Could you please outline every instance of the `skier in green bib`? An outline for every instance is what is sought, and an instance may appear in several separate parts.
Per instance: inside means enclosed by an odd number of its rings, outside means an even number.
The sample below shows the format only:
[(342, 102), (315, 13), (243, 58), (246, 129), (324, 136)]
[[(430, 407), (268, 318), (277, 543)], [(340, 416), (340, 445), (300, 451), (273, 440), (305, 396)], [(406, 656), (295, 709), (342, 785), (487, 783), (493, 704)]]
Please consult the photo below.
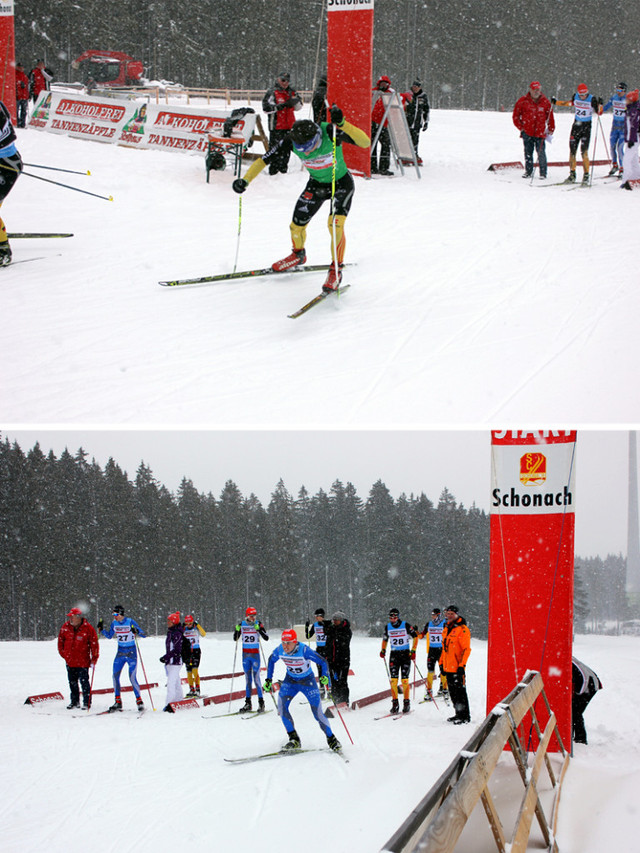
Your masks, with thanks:
[(330, 109), (331, 121), (318, 124), (308, 119), (295, 122), (290, 132), (262, 157), (253, 162), (243, 178), (236, 179), (232, 185), (234, 192), (243, 193), (251, 182), (285, 146), (301, 159), (309, 173), (309, 179), (295, 206), (290, 227), (292, 243), (292, 253), (284, 259), (275, 262), (271, 267), (276, 271), (284, 271), (306, 263), (305, 241), (307, 225), (325, 201), (333, 198), (332, 210), (329, 216), (328, 225), (331, 236), (331, 263), (323, 289), (326, 293), (337, 290), (341, 282), (345, 248), (344, 226), (351, 204), (355, 187), (354, 180), (345, 163), (342, 148), (344, 142), (366, 148), (370, 145), (370, 140), (366, 133), (345, 120), (342, 110), (334, 104)]

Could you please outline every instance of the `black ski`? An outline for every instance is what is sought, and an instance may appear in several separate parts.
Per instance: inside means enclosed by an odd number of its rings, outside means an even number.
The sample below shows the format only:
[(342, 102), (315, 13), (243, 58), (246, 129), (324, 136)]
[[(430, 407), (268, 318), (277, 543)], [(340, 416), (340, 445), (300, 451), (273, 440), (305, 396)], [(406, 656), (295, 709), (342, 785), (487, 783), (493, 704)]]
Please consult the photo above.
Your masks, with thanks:
[(262, 715), (269, 712), (272, 709), (267, 709), (263, 712), (253, 711), (242, 711), (240, 710), (221, 714), (202, 716), (203, 719), (214, 719), (232, 716), (239, 716), (245, 718), (249, 718), (256, 715)]
[(282, 271), (278, 271), (268, 268), (220, 274), (175, 280), (159, 281), (158, 284), (170, 287), (204, 283), (209, 283), (230, 281), (238, 279), (254, 278), (272, 275), (280, 275), (292, 273), (327, 271), (329, 265), (309, 265), (294, 267), (290, 269)]
[(280, 750), (269, 753), (234, 759), (225, 758), (224, 760), (229, 763), (238, 764), (250, 763), (277, 758), (302, 754), (304, 753), (334, 751), (321, 748), (314, 748), (304, 749), (301, 748), (297, 749)]
[(64, 238), (73, 237), (74, 233), (55, 233), (51, 232), (35, 233), (28, 233), (8, 233), (8, 238), (11, 239), (34, 238)]
[(304, 314), (316, 305), (325, 300), (328, 296), (335, 295), (339, 297), (343, 292), (349, 289), (350, 285), (347, 284), (338, 288), (339, 289), (329, 292), (323, 291), (295, 312), (288, 315), (288, 317), (294, 319), (299, 317)]

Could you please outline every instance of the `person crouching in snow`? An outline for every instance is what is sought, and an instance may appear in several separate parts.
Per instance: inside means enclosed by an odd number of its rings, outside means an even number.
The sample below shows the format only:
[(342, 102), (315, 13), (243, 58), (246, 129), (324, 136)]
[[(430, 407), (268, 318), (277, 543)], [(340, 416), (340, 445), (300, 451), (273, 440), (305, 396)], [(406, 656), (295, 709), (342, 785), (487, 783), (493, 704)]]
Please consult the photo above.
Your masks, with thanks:
[(182, 664), (182, 651), (184, 635), (183, 629), (180, 623), (180, 611), (168, 615), (167, 620), (166, 653), (159, 659), (165, 666), (167, 681), (167, 688), (166, 703), (163, 710), (172, 712), (171, 703), (184, 699), (180, 675)]
[(367, 148), (371, 142), (365, 132), (346, 121), (342, 111), (334, 104), (330, 110), (331, 122), (316, 123), (310, 120), (297, 121), (287, 135), (250, 166), (244, 177), (235, 179), (231, 187), (237, 193), (243, 193), (254, 178), (275, 158), (281, 156), (281, 147), (292, 151), (302, 161), (310, 176), (305, 188), (296, 203), (290, 228), (292, 243), (292, 254), (274, 263), (271, 268), (279, 273), (306, 263), (305, 241), (307, 225), (326, 200), (333, 200), (328, 225), (331, 236), (331, 264), (322, 290), (329, 292), (337, 290), (341, 282), (345, 248), (345, 221), (350, 209), (355, 187), (353, 178), (345, 163), (342, 148), (345, 143)]
[(313, 662), (322, 669), (321, 684), (327, 686), (329, 671), (327, 661), (305, 644), (298, 642), (296, 630), (287, 628), (282, 634), (282, 642), (272, 653), (268, 659), (267, 676), (263, 686), (266, 692), (271, 692), (273, 687), (272, 682), (275, 664), (280, 658), (286, 666), (287, 673), (278, 693), (278, 712), (290, 739), (283, 749), (292, 750), (301, 748), (301, 742), (289, 710), (290, 702), (301, 691), (309, 702), (313, 714), (326, 737), (329, 747), (334, 750), (341, 750), (341, 744), (332, 732), (330, 724), (322, 710), (320, 693), (311, 666)]

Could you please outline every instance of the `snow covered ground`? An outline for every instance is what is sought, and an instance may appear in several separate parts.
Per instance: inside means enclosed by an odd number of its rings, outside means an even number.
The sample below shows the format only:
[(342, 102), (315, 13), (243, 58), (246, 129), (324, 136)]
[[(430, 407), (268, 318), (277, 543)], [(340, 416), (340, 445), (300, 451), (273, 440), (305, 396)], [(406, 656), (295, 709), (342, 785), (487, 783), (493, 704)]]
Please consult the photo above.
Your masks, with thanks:
[[(14, 260), (41, 259), (1, 270), (2, 418), (5, 424), (319, 426), (401, 426), (518, 423), (607, 424), (639, 421), (640, 399), (632, 393), (640, 349), (637, 328), (640, 296), (634, 251), (640, 196), (597, 178), (590, 190), (532, 186), (516, 172), (497, 174), (486, 171), (491, 162), (522, 160), (521, 142), (508, 113), (436, 111), (421, 141), (422, 177), (359, 179), (347, 230), (350, 292), (294, 322), (286, 316), (320, 291), (322, 273), (185, 288), (161, 288), (157, 280), (232, 270), (235, 261), (239, 198), (230, 189), (231, 172), (213, 173), (207, 185), (202, 155), (123, 149), (27, 129), (18, 133), (24, 162), (92, 171), (91, 178), (28, 168), (33, 173), (115, 198), (111, 203), (23, 176), (1, 210), (10, 231), (73, 230), (71, 241), (13, 241)], [(295, 199), (306, 181), (295, 163), (289, 174), (271, 179), (263, 172), (244, 195), (238, 269), (263, 267), (289, 252), (289, 223)], [(308, 263), (329, 262), (326, 210), (309, 226)], [(570, 115), (560, 113), (550, 160), (567, 160)], [(563, 180), (568, 170), (551, 168), (549, 182)], [(605, 152), (599, 135), (597, 158)]]
[[(235, 767), (222, 759), (273, 750), (285, 741), (284, 729), (274, 711), (261, 718), (202, 719), (227, 710), (227, 704), (172, 715), (150, 710), (138, 718), (130, 694), (124, 694), (127, 713), (75, 718), (60, 701), (32, 707), (22, 704), (29, 694), (59, 690), (67, 697), (66, 672), (54, 642), (0, 643), (0, 675), (4, 696), (0, 711), (0, 745), (4, 770), (0, 778), (0, 817), (3, 829), (3, 851), (62, 853), (78, 845), (110, 853), (149, 853), (194, 845), (203, 850), (234, 850), (251, 845), (265, 853), (298, 853), (317, 843), (339, 853), (378, 851), (472, 735), (472, 727), (454, 727), (444, 722), (449, 710), (417, 703), (413, 714), (400, 720), (373, 720), (388, 709), (388, 699), (344, 716), (355, 744), (351, 745), (339, 719), (334, 729), (344, 746), (349, 764), (325, 751)], [(640, 754), (638, 727), (640, 639), (633, 637), (576, 637), (575, 654), (597, 670), (605, 686), (585, 712), (590, 745), (577, 745), (564, 783), (557, 837), (560, 853), (599, 853), (603, 848), (628, 849), (637, 831)], [(352, 700), (387, 688), (378, 638), (355, 638), (352, 644)], [(486, 643), (475, 641), (467, 672), (473, 724), (483, 721), (485, 704)], [(202, 675), (231, 671), (234, 649), (231, 636), (209, 634), (203, 641)], [(156, 710), (164, 705), (163, 637), (139, 640), (147, 675), (162, 685), (152, 692)], [(305, 747), (323, 747), (325, 741), (307, 706), (296, 700), (291, 708)], [(114, 644), (103, 639), (94, 687), (109, 686)], [(108, 707), (108, 697), (95, 698), (94, 710)], [(224, 681), (204, 681), (222, 694)], [(273, 648), (278, 632), (272, 631), (267, 653)], [(425, 647), (421, 644), (418, 665), (423, 668)], [(518, 780), (517, 801), (523, 792)]]

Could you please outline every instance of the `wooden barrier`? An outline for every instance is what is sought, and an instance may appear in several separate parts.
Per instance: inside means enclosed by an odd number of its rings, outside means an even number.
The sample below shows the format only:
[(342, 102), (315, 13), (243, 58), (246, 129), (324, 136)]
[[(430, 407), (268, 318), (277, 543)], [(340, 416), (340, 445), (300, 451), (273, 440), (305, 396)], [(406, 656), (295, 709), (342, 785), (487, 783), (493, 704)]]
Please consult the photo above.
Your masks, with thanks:
[[(558, 853), (553, 831), (557, 810), (561, 783), (569, 761), (557, 728), (556, 719), (548, 705), (541, 674), (529, 671), (507, 698), (494, 709), (432, 788), (382, 849), (383, 853), (410, 853), (415, 850), (425, 853), (452, 853), (467, 821), (479, 800), (481, 800), (498, 850), (502, 853), (525, 853), (534, 816), (538, 822), (547, 850)], [(507, 744), (511, 750), (525, 789), (511, 841), (507, 842), (502, 824), (488, 787), (489, 780)], [(529, 713), (540, 742), (531, 767), (528, 766), (528, 754), (519, 737), (518, 726)], [(539, 798), (537, 783), (543, 767), (547, 770), (555, 794), (551, 820), (547, 819)], [(555, 734), (563, 760), (561, 774), (556, 777), (547, 754), (548, 743)], [(541, 694), (549, 716), (545, 729), (541, 732), (534, 704)]]

